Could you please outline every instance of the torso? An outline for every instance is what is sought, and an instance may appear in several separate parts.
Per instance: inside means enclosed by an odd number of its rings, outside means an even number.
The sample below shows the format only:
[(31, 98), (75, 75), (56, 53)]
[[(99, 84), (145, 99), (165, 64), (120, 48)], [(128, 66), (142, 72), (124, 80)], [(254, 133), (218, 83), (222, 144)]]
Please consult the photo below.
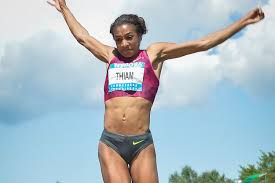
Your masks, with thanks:
[[(124, 97), (118, 97), (110, 99), (105, 102), (104, 128), (109, 131), (115, 133), (126, 135), (133, 135), (142, 134), (146, 132), (149, 128), (150, 124), (150, 115), (151, 109), (153, 104), (149, 101), (143, 98), (139, 97), (128, 97), (122, 96)], [(163, 62), (158, 62), (156, 58), (153, 53), (149, 50), (147, 50), (148, 56), (153, 67), (154, 72), (158, 79), (160, 76)], [(107, 69), (109, 65), (107, 62), (106, 67), (107, 65)]]

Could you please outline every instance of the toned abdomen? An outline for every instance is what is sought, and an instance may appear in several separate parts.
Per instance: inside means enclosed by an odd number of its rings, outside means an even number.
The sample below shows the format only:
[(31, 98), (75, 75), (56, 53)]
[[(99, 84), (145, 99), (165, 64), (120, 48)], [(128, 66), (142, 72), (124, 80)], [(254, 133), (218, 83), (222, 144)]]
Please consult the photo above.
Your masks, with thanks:
[(149, 128), (150, 122), (150, 113), (152, 105), (151, 102), (139, 97), (116, 97), (105, 102), (104, 128), (108, 131), (125, 135), (133, 135), (142, 134)]

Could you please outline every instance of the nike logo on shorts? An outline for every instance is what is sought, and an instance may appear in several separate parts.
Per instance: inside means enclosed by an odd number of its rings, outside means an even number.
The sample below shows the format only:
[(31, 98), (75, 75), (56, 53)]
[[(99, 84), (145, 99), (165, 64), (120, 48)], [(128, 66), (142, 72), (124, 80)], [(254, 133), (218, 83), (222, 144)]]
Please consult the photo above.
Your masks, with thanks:
[(135, 145), (139, 144), (145, 140), (143, 139), (144, 140), (137, 141), (133, 141), (133, 145)]

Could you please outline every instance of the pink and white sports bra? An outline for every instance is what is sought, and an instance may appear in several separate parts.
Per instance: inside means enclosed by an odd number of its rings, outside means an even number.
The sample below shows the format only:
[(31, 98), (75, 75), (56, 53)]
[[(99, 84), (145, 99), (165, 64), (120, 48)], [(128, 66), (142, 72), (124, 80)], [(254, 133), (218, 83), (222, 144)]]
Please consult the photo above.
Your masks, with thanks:
[(112, 98), (125, 96), (132, 97), (141, 97), (153, 103), (159, 86), (159, 80), (155, 74), (151, 63), (147, 54), (145, 50), (140, 50), (137, 57), (133, 60), (129, 60), (120, 56), (115, 56), (109, 64), (106, 75), (104, 87), (104, 102)]

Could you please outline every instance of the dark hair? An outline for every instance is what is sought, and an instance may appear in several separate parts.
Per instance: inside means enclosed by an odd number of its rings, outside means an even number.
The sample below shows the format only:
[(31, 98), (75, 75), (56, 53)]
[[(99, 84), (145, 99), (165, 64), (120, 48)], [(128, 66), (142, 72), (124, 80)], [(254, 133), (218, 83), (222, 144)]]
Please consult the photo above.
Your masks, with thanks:
[(136, 16), (138, 15), (132, 14), (123, 14), (120, 16), (111, 24), (110, 31), (111, 34), (114, 35), (113, 32), (116, 27), (125, 24), (133, 24), (136, 28), (136, 32), (142, 35), (147, 33), (147, 30), (144, 19), (141, 17)]

